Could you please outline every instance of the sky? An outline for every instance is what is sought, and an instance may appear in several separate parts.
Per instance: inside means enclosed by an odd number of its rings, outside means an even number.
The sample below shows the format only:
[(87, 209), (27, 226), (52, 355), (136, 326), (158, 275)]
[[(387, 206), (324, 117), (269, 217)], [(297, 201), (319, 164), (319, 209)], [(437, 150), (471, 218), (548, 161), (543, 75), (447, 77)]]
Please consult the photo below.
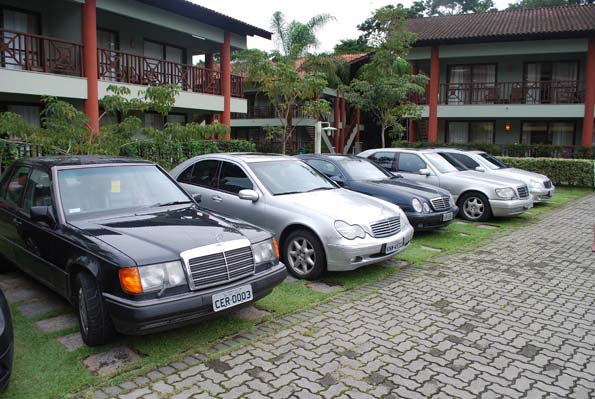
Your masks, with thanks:
[[(335, 17), (336, 21), (329, 23), (319, 31), (320, 46), (317, 51), (332, 51), (334, 45), (344, 38), (356, 38), (360, 35), (356, 26), (370, 16), (374, 10), (388, 4), (396, 4), (400, 1), (393, 2), (389, 0), (301, 0), (297, 1), (279, 0), (190, 0), (193, 2), (261, 28), (269, 30), (271, 16), (276, 11), (282, 11), (288, 20), (296, 20), (305, 22), (314, 15), (322, 13), (329, 13)], [(248, 37), (248, 47), (269, 50), (274, 49), (274, 42), (257, 37)], [(494, 0), (496, 7), (502, 9), (515, 0)], [(403, 0), (399, 2), (406, 6), (410, 5), (414, 0)]]

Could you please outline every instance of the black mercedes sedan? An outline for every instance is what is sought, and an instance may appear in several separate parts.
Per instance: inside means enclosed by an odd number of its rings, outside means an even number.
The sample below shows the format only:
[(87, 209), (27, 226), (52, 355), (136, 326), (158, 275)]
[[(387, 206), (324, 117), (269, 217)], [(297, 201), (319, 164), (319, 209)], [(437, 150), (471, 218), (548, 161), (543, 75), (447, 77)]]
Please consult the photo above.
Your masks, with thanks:
[(45, 157), (17, 160), (3, 175), (0, 181), (0, 250), (19, 268), (68, 299), (77, 309), (82, 338), (87, 345), (100, 345), (110, 340), (116, 332), (127, 334), (142, 334), (168, 329), (210, 317), (233, 307), (256, 300), (266, 295), (287, 276), (285, 266), (279, 262), (277, 243), (270, 233), (247, 223), (229, 219), (208, 212), (198, 206), (199, 198), (190, 197), (164, 170), (154, 163), (121, 157), (81, 156), (77, 157)]
[(347, 155), (327, 154), (306, 154), (298, 157), (324, 174), (344, 188), (372, 196), (395, 204), (401, 207), (415, 231), (427, 231), (448, 225), (457, 213), (458, 209), (449, 193), (437, 187), (416, 182), (399, 176), (395, 176), (378, 165), (366, 159)]
[(13, 330), (11, 317), (8, 304), (1, 289), (0, 292), (0, 392), (7, 387), (12, 369), (13, 351), (14, 346), (13, 339)]

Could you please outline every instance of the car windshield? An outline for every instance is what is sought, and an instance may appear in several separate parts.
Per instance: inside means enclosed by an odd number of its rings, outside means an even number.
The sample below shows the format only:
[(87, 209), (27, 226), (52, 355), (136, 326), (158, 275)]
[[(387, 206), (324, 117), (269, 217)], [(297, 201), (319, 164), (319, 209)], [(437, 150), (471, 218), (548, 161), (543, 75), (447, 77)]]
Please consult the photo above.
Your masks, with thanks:
[(365, 159), (355, 158), (348, 158), (340, 162), (341, 165), (350, 179), (355, 180), (371, 180), (375, 181), (389, 179), (393, 176), (379, 167), (372, 162)]
[(164, 174), (156, 165), (122, 165), (68, 169), (58, 171), (58, 182), (61, 201), (66, 219), (82, 219), (100, 216), (114, 212), (125, 210), (133, 211), (141, 208), (191, 202), (189, 197)]
[(437, 169), (441, 173), (451, 173), (459, 170), (455, 167), (448, 161), (439, 154), (437, 153), (426, 153), (425, 155), (426, 159), (430, 162), (433, 167)]
[(313, 168), (301, 161), (286, 160), (282, 161), (272, 161), (249, 163), (252, 170), (262, 183), (273, 195), (280, 195), (310, 192), (320, 190), (328, 190), (337, 188), (334, 184)]
[(487, 153), (479, 153), (480, 156), (487, 161), (488, 166), (492, 169), (502, 169), (509, 168), (509, 166), (492, 155)]

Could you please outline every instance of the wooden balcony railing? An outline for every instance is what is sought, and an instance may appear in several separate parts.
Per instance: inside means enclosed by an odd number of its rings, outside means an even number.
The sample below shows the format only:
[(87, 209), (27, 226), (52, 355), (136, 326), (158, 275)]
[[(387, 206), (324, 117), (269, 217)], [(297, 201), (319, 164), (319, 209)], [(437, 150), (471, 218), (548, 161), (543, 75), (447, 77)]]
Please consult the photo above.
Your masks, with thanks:
[(21, 32), (5, 29), (0, 29), (0, 66), (7, 69), (33, 71), (43, 72), (74, 76), (83, 76), (82, 59), (82, 44), (60, 39)]
[[(439, 104), (443, 105), (496, 104), (579, 104), (584, 102), (584, 85), (582, 81), (574, 80), (570, 81), (535, 81), (513, 82), (483, 83), (457, 83), (439, 84)], [(427, 90), (425, 95), (418, 95), (416, 103), (421, 104), (428, 104), (428, 95)], [(412, 102), (416, 97), (412, 96)]]
[[(137, 55), (114, 50), (99, 48), (98, 53), (98, 71), (99, 79), (116, 82), (146, 85), (157, 85), (170, 84), (179, 85), (184, 90), (203, 93), (222, 95), (221, 72), (191, 65), (187, 65), (165, 60)], [(231, 80), (231, 97), (243, 97), (244, 77), (232, 75)]]

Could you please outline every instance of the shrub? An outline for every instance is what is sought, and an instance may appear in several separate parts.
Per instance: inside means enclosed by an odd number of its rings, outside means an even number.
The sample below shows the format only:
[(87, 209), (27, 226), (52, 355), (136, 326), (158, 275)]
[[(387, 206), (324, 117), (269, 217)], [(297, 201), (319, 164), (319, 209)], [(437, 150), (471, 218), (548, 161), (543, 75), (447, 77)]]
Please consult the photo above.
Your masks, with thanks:
[(588, 187), (595, 187), (595, 162), (591, 160), (568, 159), (552, 158), (527, 158), (505, 157), (498, 157), (504, 162), (510, 166), (543, 174), (549, 177), (555, 184)]

